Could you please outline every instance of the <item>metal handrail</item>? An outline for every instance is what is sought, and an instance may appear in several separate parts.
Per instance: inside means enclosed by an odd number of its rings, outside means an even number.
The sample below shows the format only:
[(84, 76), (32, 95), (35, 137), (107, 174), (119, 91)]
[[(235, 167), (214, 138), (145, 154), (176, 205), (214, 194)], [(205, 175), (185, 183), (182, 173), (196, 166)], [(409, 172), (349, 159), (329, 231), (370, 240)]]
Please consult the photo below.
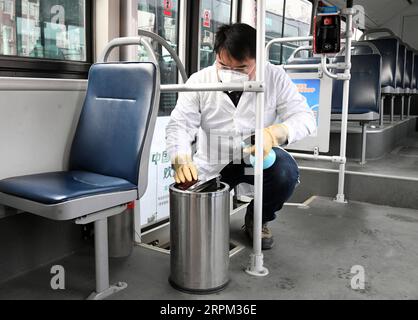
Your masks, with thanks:
[(141, 37), (124, 37), (122, 38), (116, 38), (110, 41), (106, 46), (101, 54), (98, 59), (98, 63), (103, 63), (107, 62), (111, 53), (114, 48), (123, 46), (134, 45), (143, 45), (146, 49), (147, 52), (151, 58), (151, 59), (158, 67), (158, 61), (154, 52), (154, 51), (151, 46), (146, 40)]
[(139, 29), (138, 31), (138, 35), (141, 36), (148, 37), (157, 42), (165, 48), (170, 54), (175, 61), (182, 77), (184, 83), (186, 83), (188, 79), (188, 77), (184, 66), (174, 49), (170, 46), (166, 40), (160, 36), (154, 33), (144, 30)]
[(268, 42), (268, 43), (265, 50), (266, 50), (266, 59), (269, 60), (270, 52), (272, 45), (278, 43), (289, 43), (301, 41), (313, 41), (313, 36), (307, 36), (305, 37), (294, 37), (280, 38), (274, 39)]

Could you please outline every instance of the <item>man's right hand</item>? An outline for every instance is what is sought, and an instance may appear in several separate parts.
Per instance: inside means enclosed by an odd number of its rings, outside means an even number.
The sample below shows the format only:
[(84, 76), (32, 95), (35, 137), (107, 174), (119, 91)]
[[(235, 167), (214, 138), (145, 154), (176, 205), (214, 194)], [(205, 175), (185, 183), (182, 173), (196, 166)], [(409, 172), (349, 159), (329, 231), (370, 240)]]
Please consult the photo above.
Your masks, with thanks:
[(175, 180), (177, 184), (196, 181), (198, 180), (198, 173), (197, 168), (193, 162), (191, 156), (189, 155), (179, 155), (174, 158), (173, 164), (173, 168), (175, 172)]

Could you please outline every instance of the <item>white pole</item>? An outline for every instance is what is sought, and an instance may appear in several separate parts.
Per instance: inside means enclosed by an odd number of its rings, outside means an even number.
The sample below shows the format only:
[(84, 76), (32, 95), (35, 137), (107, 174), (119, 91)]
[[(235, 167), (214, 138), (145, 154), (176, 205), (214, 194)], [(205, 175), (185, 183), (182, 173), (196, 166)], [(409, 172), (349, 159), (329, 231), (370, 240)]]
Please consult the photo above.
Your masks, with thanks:
[[(179, 45), (178, 54), (180, 59), (183, 64), (184, 65), (185, 65), (186, 57), (186, 45), (187, 23), (186, 19), (187, 15), (187, 7), (188, 3), (186, 2), (189, 0), (182, 0), (181, 2), (180, 0), (179, 17), (180, 17), (179, 22)], [(180, 72), (179, 71), (178, 79), (179, 79), (178, 83), (180, 84), (184, 83)]]
[(232, 0), (232, 7), (231, 14), (232, 12), (231, 21), (233, 23), (237, 23), (238, 21), (238, 0)]
[[(264, 266), (264, 257), (262, 251), (262, 243), (261, 239), (262, 231), (262, 218), (263, 196), (263, 163), (264, 157), (263, 152), (264, 138), (263, 140), (265, 93), (263, 92), (257, 92), (256, 131), (256, 154), (255, 177), (254, 222), (254, 229), (253, 233), (254, 247), (253, 253), (250, 258), (250, 264), (246, 271), (250, 275), (259, 277), (268, 275), (269, 271)], [(264, 84), (265, 78), (265, 32), (266, 4), (265, 0), (257, 0), (257, 76), (256, 81)]]
[[(348, 13), (347, 17), (346, 26), (346, 53), (345, 64), (350, 67), (345, 69), (345, 75), (349, 77), (344, 81), (343, 101), (342, 118), (341, 135), (340, 158), (346, 158), (347, 140), (348, 123), (349, 101), (350, 86), (351, 68), (351, 56), (352, 36), (353, 14), (353, 8), (347, 8), (346, 11)], [(336, 202), (342, 203), (346, 203), (345, 195), (344, 193), (345, 183), (346, 163), (341, 163), (339, 170), (339, 174), (338, 193), (336, 197)]]

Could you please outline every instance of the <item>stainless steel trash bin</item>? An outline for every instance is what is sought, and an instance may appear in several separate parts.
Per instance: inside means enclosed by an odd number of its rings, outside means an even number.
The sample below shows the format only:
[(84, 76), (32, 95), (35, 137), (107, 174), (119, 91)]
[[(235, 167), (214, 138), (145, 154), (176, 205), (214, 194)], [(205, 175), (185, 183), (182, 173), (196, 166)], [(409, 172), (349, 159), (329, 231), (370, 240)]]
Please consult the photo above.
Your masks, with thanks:
[(125, 258), (130, 256), (132, 252), (134, 243), (134, 213), (135, 203), (131, 203), (126, 210), (122, 213), (118, 215), (108, 218), (108, 231), (109, 253), (109, 258)]
[(230, 187), (222, 182), (202, 192), (181, 191), (173, 185), (170, 189), (170, 236), (171, 258), (171, 273), (169, 281), (174, 288), (184, 292), (196, 294), (205, 294), (219, 292), (227, 286), (229, 279), (230, 221)]

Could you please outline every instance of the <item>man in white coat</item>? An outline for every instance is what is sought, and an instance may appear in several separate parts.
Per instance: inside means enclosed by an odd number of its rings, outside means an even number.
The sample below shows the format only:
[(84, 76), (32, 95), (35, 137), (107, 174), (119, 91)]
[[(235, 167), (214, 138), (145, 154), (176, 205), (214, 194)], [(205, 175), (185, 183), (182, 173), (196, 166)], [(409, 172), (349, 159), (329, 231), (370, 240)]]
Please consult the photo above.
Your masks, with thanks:
[[(255, 152), (254, 139), (256, 119), (256, 94), (248, 92), (189, 92), (180, 94), (167, 129), (167, 150), (171, 157), (177, 183), (185, 183), (206, 179), (218, 174), (222, 175), (222, 180), (232, 188), (242, 183), (254, 184), (254, 173), (247, 155)], [(274, 220), (277, 213), (292, 195), (299, 180), (299, 172), (296, 162), (289, 154), (279, 147), (293, 143), (306, 137), (316, 131), (316, 123), (313, 113), (303, 96), (299, 94), (296, 87), (281, 67), (267, 63), (265, 73), (265, 108), (264, 155), (268, 156), (272, 150), (277, 154), (275, 164), (264, 171), (263, 222), (262, 246), (264, 250), (270, 249), (274, 243), (273, 236), (266, 223)], [(194, 84), (242, 82), (256, 79), (256, 30), (247, 24), (223, 25), (217, 32), (215, 45), (216, 61), (214, 65), (192, 75), (187, 83)], [(253, 202), (247, 210), (245, 221), (245, 229), (248, 236), (252, 239), (253, 225)]]

